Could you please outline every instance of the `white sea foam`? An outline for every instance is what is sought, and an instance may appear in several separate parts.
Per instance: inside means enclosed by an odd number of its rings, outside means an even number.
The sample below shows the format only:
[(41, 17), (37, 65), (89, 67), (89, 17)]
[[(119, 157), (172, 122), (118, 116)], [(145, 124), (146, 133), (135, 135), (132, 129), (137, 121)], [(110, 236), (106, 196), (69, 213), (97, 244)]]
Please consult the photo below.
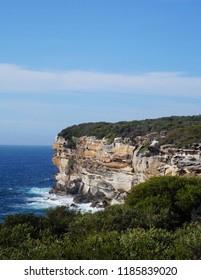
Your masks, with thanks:
[(73, 198), (72, 199), (70, 198), (64, 200), (66, 201), (57, 198), (56, 196), (50, 195), (47, 197), (40, 197), (28, 198), (25, 207), (31, 209), (37, 210), (46, 209), (52, 207), (60, 206), (63, 205), (70, 206), (72, 202)]
[(49, 193), (50, 189), (51, 188), (43, 188), (33, 187), (27, 191), (28, 194), (39, 195), (47, 195)]
[(55, 194), (50, 194), (49, 192), (50, 188), (41, 188), (33, 187), (28, 192), (28, 194), (36, 195), (32, 197), (28, 197), (26, 200), (26, 204), (22, 206), (27, 209), (40, 210), (44, 209), (53, 208), (57, 206), (63, 206), (63, 205), (67, 206), (71, 208), (75, 208), (83, 213), (88, 212), (94, 212), (102, 210), (99, 208), (91, 207), (91, 203), (81, 204), (77, 204), (73, 202), (73, 196), (69, 195), (63, 196), (59, 196)]

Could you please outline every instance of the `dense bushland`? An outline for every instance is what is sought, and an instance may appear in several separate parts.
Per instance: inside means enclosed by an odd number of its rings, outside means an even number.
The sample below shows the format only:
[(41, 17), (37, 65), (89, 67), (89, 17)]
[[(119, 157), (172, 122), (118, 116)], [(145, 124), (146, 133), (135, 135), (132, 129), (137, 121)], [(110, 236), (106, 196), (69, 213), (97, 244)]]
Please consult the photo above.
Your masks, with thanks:
[(174, 144), (177, 146), (185, 146), (194, 143), (199, 142), (201, 138), (201, 114), (196, 116), (176, 116), (166, 117), (155, 119), (148, 119), (140, 121), (123, 121), (115, 123), (104, 122), (90, 123), (85, 123), (68, 127), (62, 130), (58, 135), (63, 136), (68, 142), (68, 146), (71, 148), (75, 147), (74, 137), (89, 136), (95, 136), (99, 139), (104, 138), (102, 137), (108, 138), (109, 143), (112, 143), (115, 137), (128, 137), (133, 139), (137, 136), (141, 135), (145, 135), (152, 132), (157, 132), (166, 131), (167, 133), (165, 139), (163, 139), (161, 144)]
[(70, 210), (64, 206), (53, 209), (49, 209), (44, 217), (40, 217), (32, 215), (11, 215), (6, 218), (3, 224), (0, 225), (0, 259), (201, 259), (201, 178), (164, 177), (155, 177), (146, 182), (139, 185), (134, 188), (123, 205), (108, 206), (105, 210), (94, 213), (89, 213), (83, 214)]

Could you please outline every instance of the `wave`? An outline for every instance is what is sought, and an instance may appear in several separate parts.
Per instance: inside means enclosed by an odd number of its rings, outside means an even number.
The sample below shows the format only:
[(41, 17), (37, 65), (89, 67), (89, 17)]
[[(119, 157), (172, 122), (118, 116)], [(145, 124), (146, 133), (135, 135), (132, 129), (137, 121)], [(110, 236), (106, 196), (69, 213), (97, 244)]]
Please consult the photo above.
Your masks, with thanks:
[(32, 188), (28, 190), (27, 194), (31, 195), (30, 196), (26, 198), (26, 202), (22, 205), (23, 208), (29, 210), (33, 209), (33, 211), (38, 211), (45, 210), (49, 208), (54, 208), (58, 206), (66, 206), (70, 208), (71, 209), (75, 209), (81, 212), (81, 213), (90, 212), (94, 212), (102, 210), (99, 208), (91, 207), (91, 203), (81, 204), (77, 204), (73, 202), (73, 200), (74, 196), (71, 195), (61, 196), (54, 194), (50, 194), (49, 192), (50, 188), (44, 188), (32, 187)]
[(49, 187), (41, 188), (37, 187), (33, 187), (30, 189), (28, 189), (27, 194), (36, 195), (47, 195), (49, 192), (51, 188)]
[(36, 210), (47, 209), (51, 207), (61, 206), (62, 205), (70, 206), (72, 203), (73, 198), (67, 198), (62, 200), (57, 198), (57, 197), (53, 195), (49, 195), (49, 196), (40, 197), (30, 198), (27, 199), (26, 204), (24, 204), (24, 208)]

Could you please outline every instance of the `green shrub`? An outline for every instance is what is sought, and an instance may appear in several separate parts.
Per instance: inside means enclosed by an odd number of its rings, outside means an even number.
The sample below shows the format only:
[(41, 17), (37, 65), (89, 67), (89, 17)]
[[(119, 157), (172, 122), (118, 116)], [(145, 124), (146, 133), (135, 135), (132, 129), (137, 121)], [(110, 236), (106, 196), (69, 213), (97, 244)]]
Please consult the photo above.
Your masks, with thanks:
[[(164, 177), (157, 177), (139, 185), (134, 188), (123, 205), (108, 206), (105, 210), (94, 213), (90, 213), (82, 214), (75, 211), (71, 211), (65, 206), (49, 209), (44, 217), (39, 217), (32, 215), (14, 215), (8, 216), (0, 227), (0, 259), (98, 259), (201, 259), (201, 224), (197, 222), (201, 220), (200, 212), (201, 198), (201, 178)], [(192, 220), (198, 220), (193, 223)]]
[(175, 239), (172, 249), (171, 247), (171, 252), (172, 258), (183, 260), (181, 259), (194, 260), (201, 260), (201, 224), (197, 222), (192, 222), (194, 223), (187, 224), (182, 228), (178, 229), (174, 234), (175, 235)]
[(156, 132), (167, 131), (167, 134), (165, 138), (161, 140), (160, 144), (174, 144), (178, 146), (186, 145), (201, 141), (200, 140), (201, 138), (201, 115), (196, 116), (174, 116), (155, 119), (149, 119), (138, 121), (134, 120), (129, 122), (123, 121), (115, 123), (104, 122), (88, 123), (84, 123), (65, 128), (57, 135), (64, 137), (68, 142), (68, 148), (76, 148), (76, 145), (74, 137), (91, 136), (95, 136), (99, 139), (104, 138), (102, 137), (108, 138), (109, 144), (113, 143), (115, 137), (120, 137), (124, 138), (128, 137), (134, 139), (136, 136), (148, 134), (152, 132)]
[(52, 209), (51, 208), (46, 211), (46, 221), (45, 221), (48, 228), (51, 230), (53, 236), (54, 235), (59, 236), (67, 232), (68, 232), (68, 228), (70, 223), (72, 223), (77, 216), (80, 214), (75, 211), (69, 209), (68, 207), (64, 206), (60, 206)]
[(163, 177), (155, 177), (144, 183), (140, 184), (133, 189), (131, 193), (127, 198), (126, 203), (127, 205), (132, 206), (139, 211), (140, 219), (144, 222), (145, 226), (154, 227), (152, 226), (159, 227), (169, 229), (174, 229), (174, 228), (182, 225), (182, 224), (191, 220), (192, 214), (201, 204), (201, 178), (187, 178), (172, 176), (165, 176)]
[(161, 139), (160, 142), (161, 145), (166, 144), (173, 144), (177, 146), (178, 147), (184, 147), (189, 145), (200, 141), (201, 137), (201, 124), (200, 122), (198, 123), (189, 125), (185, 127), (180, 127), (169, 131), (164, 139)]
[(150, 260), (159, 259), (169, 259), (170, 255), (169, 254), (169, 248), (173, 246), (174, 237), (168, 231), (161, 229), (157, 229), (151, 228), (153, 229), (146, 230), (139, 228), (130, 230), (121, 236), (120, 242), (120, 246), (124, 259), (134, 259), (143, 260), (152, 259)]
[[(76, 260), (76, 259), (80, 260), (84, 259), (89, 260), (96, 260), (117, 259), (121, 259), (121, 249), (119, 246), (119, 239), (120, 237), (118, 233), (114, 231), (109, 231), (111, 232), (101, 232), (93, 233), (89, 234), (82, 238), (78, 239), (78, 240), (73, 242), (73, 247), (71, 246), (66, 246), (66, 256), (64, 252), (66, 260), (67, 258)], [(68, 237), (67, 239), (67, 245), (68, 243)], [(65, 238), (64, 240), (64, 245), (65, 243)]]

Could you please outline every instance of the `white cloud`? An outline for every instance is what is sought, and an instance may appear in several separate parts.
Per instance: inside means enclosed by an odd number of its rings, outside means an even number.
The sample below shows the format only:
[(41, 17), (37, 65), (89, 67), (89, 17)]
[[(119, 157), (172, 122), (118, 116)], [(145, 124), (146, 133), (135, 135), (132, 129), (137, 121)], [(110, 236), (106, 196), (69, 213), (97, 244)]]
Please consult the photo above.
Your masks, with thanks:
[(0, 64), (0, 93), (18, 92), (23, 93), (35, 92), (41, 93), (45, 92), (50, 93), (55, 93), (59, 91), (70, 92), (74, 91), (79, 93), (86, 92), (96, 93), (105, 92), (114, 92), (133, 93), (138, 94), (142, 93), (147, 94), (167, 95), (182, 96), (201, 97), (201, 77), (195, 77), (187, 76), (179, 72), (153, 72), (141, 74), (130, 75), (115, 73), (108, 73), (88, 71), (65, 71), (61, 72), (55, 71), (46, 71), (30, 70), (16, 65), (8, 64)]

